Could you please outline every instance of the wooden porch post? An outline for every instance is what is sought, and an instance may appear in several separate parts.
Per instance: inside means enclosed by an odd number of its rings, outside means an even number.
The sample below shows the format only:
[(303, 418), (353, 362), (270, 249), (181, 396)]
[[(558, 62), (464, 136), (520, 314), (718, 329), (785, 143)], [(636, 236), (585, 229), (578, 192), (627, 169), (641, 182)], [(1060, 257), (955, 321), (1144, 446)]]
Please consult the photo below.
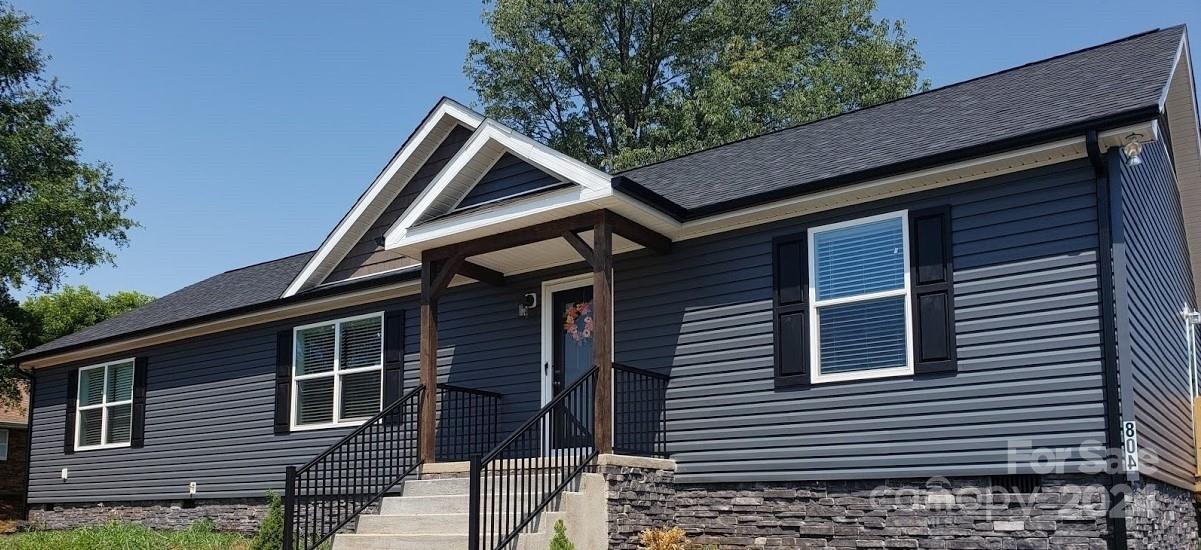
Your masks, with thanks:
[(593, 339), (594, 362), (598, 368), (594, 398), (594, 423), (595, 445), (597, 452), (604, 454), (612, 453), (613, 447), (613, 375), (612, 371), (613, 347), (613, 264), (612, 245), (613, 225), (607, 216), (603, 216), (594, 227), (593, 300)]
[(435, 451), (436, 445), (437, 353), (438, 348), (437, 335), (437, 295), (434, 291), (435, 263), (430, 261), (423, 261), (421, 275), (420, 342), (420, 381), (425, 389), (421, 404), (418, 449), (420, 458), (423, 462), (432, 463), (436, 461)]

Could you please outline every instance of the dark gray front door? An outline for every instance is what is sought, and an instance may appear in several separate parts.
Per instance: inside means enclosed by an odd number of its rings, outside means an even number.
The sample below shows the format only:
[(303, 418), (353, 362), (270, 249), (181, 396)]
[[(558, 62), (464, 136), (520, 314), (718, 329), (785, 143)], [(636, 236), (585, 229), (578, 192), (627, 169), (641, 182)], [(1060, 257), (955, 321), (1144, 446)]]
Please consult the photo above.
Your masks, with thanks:
[[(552, 326), (547, 328), (553, 333), (552, 390), (552, 400), (592, 368), (593, 361), (592, 286), (585, 286), (554, 292), (552, 300)], [(580, 396), (564, 403), (555, 416), (552, 443), (553, 449), (574, 448), (587, 445), (592, 440), (589, 436), (592, 420), (592, 402), (590, 396)]]

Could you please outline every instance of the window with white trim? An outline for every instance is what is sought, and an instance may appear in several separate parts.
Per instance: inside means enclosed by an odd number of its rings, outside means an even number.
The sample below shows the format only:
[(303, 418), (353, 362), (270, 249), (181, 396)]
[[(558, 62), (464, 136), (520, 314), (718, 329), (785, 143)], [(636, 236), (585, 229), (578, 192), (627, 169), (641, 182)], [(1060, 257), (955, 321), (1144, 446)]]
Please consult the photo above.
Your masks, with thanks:
[(903, 211), (812, 228), (808, 233), (809, 277), (810, 358), (813, 382), (830, 382), (912, 374), (911, 348), (910, 295), (907, 212)]
[(382, 397), (383, 337), (383, 313), (376, 313), (298, 327), (294, 328), (292, 408), (292, 427), (298, 429), (317, 428), (358, 423), (379, 413)]
[(84, 449), (126, 446), (130, 444), (132, 425), (132, 409), (135, 365), (134, 358), (79, 369), (76, 423), (76, 449)]
[(8, 461), (9, 445), (9, 429), (0, 429), (0, 461)]

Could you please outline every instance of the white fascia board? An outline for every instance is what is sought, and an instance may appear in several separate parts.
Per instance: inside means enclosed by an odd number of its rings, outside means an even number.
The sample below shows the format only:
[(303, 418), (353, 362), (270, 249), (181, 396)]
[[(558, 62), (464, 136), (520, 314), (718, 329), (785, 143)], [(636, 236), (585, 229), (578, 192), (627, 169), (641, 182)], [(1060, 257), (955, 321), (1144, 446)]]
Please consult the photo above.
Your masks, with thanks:
[(321, 267), (327, 263), (341, 261), (340, 257), (336, 258), (334, 253), (340, 246), (347, 247), (345, 241), (349, 238), (357, 242), (365, 228), (358, 231), (352, 231), (368, 208), (379, 199), (382, 192), (400, 168), (406, 164), (439, 124), (448, 117), (470, 128), (476, 128), (484, 121), (483, 116), (449, 98), (443, 98), (435, 107), (347, 214), (327, 237), (318, 250), (284, 292), (281, 297), (289, 297), (309, 286), (315, 285), (321, 281), (313, 281)]
[[(406, 241), (406, 235), (427, 213), (436, 200), (452, 186), (468, 189), (476, 184), (479, 178), (464, 182), (459, 174), (491, 145), (499, 146), (513, 155), (562, 180), (579, 185), (577, 201), (587, 201), (611, 194), (611, 176), (606, 173), (539, 143), (491, 119), (486, 119), (476, 130), (469, 140), (447, 164), (431, 183), (388, 231), (385, 238), (385, 249), (393, 249), (402, 246)], [(523, 201), (490, 211), (509, 211), (515, 206), (542, 208), (542, 198), (533, 202)], [(551, 201), (564, 201), (563, 193), (550, 193)], [(567, 199), (568, 204), (574, 200)]]

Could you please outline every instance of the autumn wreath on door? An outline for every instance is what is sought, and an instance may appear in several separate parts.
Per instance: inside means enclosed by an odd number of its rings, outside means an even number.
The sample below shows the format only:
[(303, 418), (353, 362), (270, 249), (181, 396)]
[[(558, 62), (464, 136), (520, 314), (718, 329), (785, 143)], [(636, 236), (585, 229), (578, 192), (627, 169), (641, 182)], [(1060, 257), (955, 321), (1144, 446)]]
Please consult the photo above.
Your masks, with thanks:
[(577, 343), (591, 338), (593, 329), (592, 306), (591, 301), (568, 304), (565, 312), (564, 329)]

